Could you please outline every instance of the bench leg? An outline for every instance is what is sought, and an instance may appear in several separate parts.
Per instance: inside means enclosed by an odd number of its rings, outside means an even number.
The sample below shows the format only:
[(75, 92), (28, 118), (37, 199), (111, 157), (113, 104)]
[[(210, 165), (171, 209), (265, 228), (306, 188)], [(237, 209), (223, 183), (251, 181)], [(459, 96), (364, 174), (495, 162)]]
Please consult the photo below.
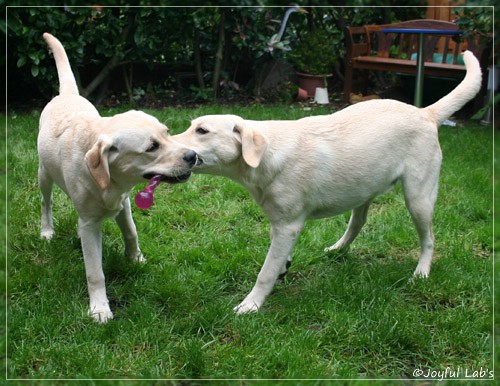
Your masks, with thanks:
[(352, 91), (353, 71), (352, 67), (350, 65), (346, 65), (345, 68), (344, 80), (343, 101), (346, 103), (350, 103), (350, 95)]

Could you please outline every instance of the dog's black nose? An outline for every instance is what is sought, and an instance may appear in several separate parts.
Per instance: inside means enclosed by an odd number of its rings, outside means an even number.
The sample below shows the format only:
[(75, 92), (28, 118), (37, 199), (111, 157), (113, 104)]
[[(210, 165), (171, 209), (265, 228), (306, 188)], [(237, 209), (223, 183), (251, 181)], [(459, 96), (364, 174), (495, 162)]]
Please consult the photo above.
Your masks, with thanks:
[(191, 167), (195, 165), (198, 157), (196, 152), (192, 150), (188, 150), (184, 155), (183, 160), (191, 166)]

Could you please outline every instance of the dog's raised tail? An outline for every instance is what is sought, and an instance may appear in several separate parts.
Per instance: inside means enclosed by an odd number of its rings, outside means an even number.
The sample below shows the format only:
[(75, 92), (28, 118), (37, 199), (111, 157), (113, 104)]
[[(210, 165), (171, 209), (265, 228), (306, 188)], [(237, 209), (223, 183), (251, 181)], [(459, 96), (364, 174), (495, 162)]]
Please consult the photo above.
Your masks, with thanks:
[(466, 69), (466, 76), (456, 88), (448, 94), (433, 104), (425, 108), (434, 119), (438, 126), (455, 112), (459, 110), (470, 100), (477, 94), (481, 87), (482, 79), (481, 70), (479, 62), (472, 52), (468, 51), (464, 51), (463, 56)]
[(60, 41), (52, 35), (44, 32), (43, 37), (54, 57), (57, 69), (59, 81), (59, 95), (79, 94), (77, 84), (64, 48)]

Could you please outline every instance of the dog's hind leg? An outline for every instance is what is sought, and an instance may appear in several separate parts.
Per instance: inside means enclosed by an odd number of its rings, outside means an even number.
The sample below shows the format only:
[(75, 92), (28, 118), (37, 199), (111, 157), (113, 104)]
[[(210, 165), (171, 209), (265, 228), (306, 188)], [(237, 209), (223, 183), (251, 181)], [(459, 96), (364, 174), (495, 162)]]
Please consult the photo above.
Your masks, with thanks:
[(432, 230), (432, 221), (435, 201), (437, 197), (439, 170), (439, 164), (432, 174), (425, 176), (425, 181), (414, 179), (406, 179), (403, 183), (406, 205), (411, 215), (419, 236), (421, 250), (418, 264), (413, 276), (428, 277), (432, 261), (434, 246), (434, 236)]
[(131, 206), (129, 196), (123, 202), (123, 208), (121, 212), (116, 216), (116, 221), (122, 233), (124, 239), (125, 247), (125, 251), (126, 255), (130, 260), (138, 262), (146, 262), (140, 250), (138, 240), (138, 236), (131, 212)]
[(41, 192), (41, 238), (49, 240), (53, 238), (54, 232), (53, 222), (52, 207), (52, 195), (53, 181), (44, 168), (40, 163), (38, 170), (39, 185)]
[(328, 252), (336, 250), (346, 250), (359, 233), (366, 221), (368, 211), (371, 201), (370, 201), (357, 208), (353, 209), (348, 225), (346, 232), (344, 234), (336, 243), (329, 247), (325, 248), (324, 252)]
[(305, 221), (301, 220), (296, 222), (279, 226), (272, 225), (272, 236), (271, 245), (256, 282), (252, 290), (241, 303), (233, 309), (239, 314), (258, 311), (265, 299), (272, 290), (275, 283), (286, 264), (302, 228)]

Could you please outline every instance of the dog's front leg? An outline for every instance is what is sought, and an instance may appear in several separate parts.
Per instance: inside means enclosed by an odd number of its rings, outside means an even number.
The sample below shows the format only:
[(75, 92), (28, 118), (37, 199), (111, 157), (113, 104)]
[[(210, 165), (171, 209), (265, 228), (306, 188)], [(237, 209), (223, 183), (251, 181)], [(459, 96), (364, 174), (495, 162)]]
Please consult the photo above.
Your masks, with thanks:
[(113, 318), (106, 293), (104, 273), (102, 267), (102, 220), (90, 219), (85, 219), (79, 218), (79, 231), (83, 251), (90, 303), (89, 301), (89, 313), (94, 319), (100, 323), (104, 323)]
[(137, 231), (132, 217), (130, 201), (128, 196), (123, 202), (123, 208), (121, 212), (116, 216), (116, 221), (121, 231), (124, 238), (125, 247), (125, 251), (126, 255), (130, 260), (138, 262), (145, 262), (144, 256), (142, 254), (139, 247)]
[(286, 265), (299, 234), (303, 227), (304, 221), (295, 221), (297, 222), (286, 224), (271, 224), (271, 245), (256, 282), (252, 290), (246, 297), (234, 310), (239, 314), (251, 312), (255, 312), (260, 308), (264, 301), (271, 291), (277, 279)]

